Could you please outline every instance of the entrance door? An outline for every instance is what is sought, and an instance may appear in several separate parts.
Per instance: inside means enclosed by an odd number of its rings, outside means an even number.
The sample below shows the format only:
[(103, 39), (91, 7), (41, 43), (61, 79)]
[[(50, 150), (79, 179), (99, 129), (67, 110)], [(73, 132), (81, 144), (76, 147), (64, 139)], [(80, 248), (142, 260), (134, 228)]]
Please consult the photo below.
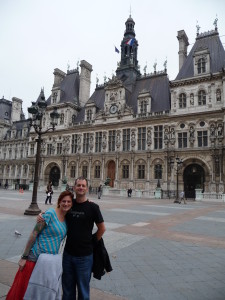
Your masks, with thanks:
[(204, 170), (200, 165), (196, 164), (192, 164), (192, 165), (187, 166), (185, 170), (184, 171), (183, 177), (184, 185), (185, 197), (188, 198), (195, 198), (195, 189), (197, 188), (201, 188), (204, 192), (205, 175)]
[(51, 169), (49, 177), (49, 180), (52, 182), (53, 186), (57, 186), (59, 185), (60, 173), (60, 169), (56, 166), (55, 166)]
[(112, 187), (114, 187), (115, 173), (115, 163), (114, 161), (110, 161), (108, 165), (108, 169), (107, 176), (108, 177), (111, 179), (109, 185)]

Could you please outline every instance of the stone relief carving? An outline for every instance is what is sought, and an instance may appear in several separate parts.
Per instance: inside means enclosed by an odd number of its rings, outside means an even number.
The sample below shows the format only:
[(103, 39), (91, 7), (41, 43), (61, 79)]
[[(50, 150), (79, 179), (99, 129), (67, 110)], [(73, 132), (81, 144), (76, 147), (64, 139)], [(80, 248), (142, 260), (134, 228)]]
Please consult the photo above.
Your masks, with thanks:
[(81, 149), (81, 134), (79, 134), (77, 138), (77, 148), (79, 152)]
[(102, 142), (102, 146), (103, 150), (105, 150), (107, 145), (107, 132), (103, 132)]
[(219, 123), (217, 129), (217, 136), (222, 138), (224, 134), (223, 133), (223, 124), (221, 123)]
[(210, 127), (210, 137), (215, 137), (215, 124), (211, 124)]
[(190, 105), (194, 105), (194, 94), (192, 92), (190, 95)]
[(221, 91), (222, 90), (218, 89), (216, 91), (216, 101), (221, 101)]
[(64, 154), (68, 154), (70, 147), (70, 137), (68, 136), (64, 136), (63, 139), (63, 152)]
[(152, 140), (151, 129), (152, 131), (151, 127), (148, 127), (147, 130), (147, 146), (150, 147), (152, 143)]
[(134, 148), (136, 144), (136, 133), (135, 135), (136, 131), (135, 128), (132, 128), (131, 131), (131, 147)]
[(189, 129), (189, 140), (191, 144), (193, 144), (195, 140), (195, 131), (194, 126), (191, 125)]
[(121, 132), (119, 129), (116, 134), (116, 144), (117, 148), (119, 148), (121, 144)]
[(94, 134), (90, 134), (89, 144), (89, 148), (91, 152), (92, 151), (94, 146)]

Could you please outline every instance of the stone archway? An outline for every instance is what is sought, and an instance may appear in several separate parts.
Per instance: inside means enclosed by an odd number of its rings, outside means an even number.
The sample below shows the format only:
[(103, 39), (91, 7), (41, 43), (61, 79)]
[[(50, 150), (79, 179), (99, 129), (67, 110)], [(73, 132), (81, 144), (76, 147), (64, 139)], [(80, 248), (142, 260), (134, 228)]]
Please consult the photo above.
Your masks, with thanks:
[(52, 183), (54, 187), (58, 187), (59, 186), (59, 182), (61, 177), (61, 170), (58, 164), (54, 162), (51, 162), (47, 164), (44, 170), (44, 183), (47, 185), (49, 181), (52, 181)]
[(58, 186), (59, 184), (60, 174), (60, 170), (58, 166), (55, 166), (51, 168), (49, 176), (49, 181), (51, 181), (53, 186)]
[(203, 168), (199, 165), (195, 163), (196, 164), (191, 164), (186, 167), (183, 174), (184, 190), (186, 199), (187, 198), (195, 198), (195, 189), (197, 188), (201, 188), (204, 192), (205, 184), (205, 172)]
[(109, 185), (112, 187), (114, 187), (115, 175), (116, 166), (114, 161), (112, 159), (108, 164), (107, 177), (111, 179)]

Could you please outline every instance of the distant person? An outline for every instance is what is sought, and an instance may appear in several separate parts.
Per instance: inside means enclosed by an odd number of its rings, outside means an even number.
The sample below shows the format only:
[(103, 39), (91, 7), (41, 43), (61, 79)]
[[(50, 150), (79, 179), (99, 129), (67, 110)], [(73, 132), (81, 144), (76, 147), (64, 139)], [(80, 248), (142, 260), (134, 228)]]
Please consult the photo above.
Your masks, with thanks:
[(8, 189), (8, 183), (6, 181), (5, 185), (5, 189)]
[(98, 190), (98, 199), (101, 199), (102, 193), (102, 185), (99, 185)]
[(188, 204), (186, 202), (185, 195), (184, 191), (181, 191), (180, 194), (180, 202), (178, 203), (182, 203), (183, 200), (185, 205), (186, 204)]
[(132, 189), (130, 187), (127, 192), (128, 193), (128, 197), (131, 197), (132, 193)]
[[(58, 254), (59, 249), (62, 241), (65, 237), (67, 233), (67, 225), (65, 219), (65, 215), (72, 208), (73, 194), (68, 191), (63, 191), (59, 196), (57, 203), (57, 207), (47, 210), (43, 216), (43, 222), (36, 224), (28, 240), (23, 253), (19, 262), (19, 269), (16, 275), (12, 286), (7, 295), (6, 300), (23, 300), (28, 284), (30, 277), (35, 266), (37, 260), (40, 254), (44, 253), (49, 254)], [(40, 296), (43, 291), (40, 286), (40, 293), (37, 298), (40, 299)], [(49, 281), (51, 281), (52, 274), (49, 274)]]
[(46, 191), (47, 196), (45, 202), (46, 206), (48, 204), (48, 200), (50, 205), (53, 203), (51, 203), (53, 191), (52, 188), (52, 183), (50, 180), (47, 186)]

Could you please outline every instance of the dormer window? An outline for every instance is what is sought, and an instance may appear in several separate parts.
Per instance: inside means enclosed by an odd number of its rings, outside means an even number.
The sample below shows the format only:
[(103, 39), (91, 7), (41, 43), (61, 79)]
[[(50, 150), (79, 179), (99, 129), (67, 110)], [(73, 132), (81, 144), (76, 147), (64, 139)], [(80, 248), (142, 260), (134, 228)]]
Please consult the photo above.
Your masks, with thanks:
[(147, 111), (147, 104), (145, 100), (141, 101), (140, 102), (140, 114), (142, 115), (146, 115)]
[(198, 61), (197, 66), (198, 74), (201, 74), (206, 72), (206, 63), (204, 58), (200, 58)]
[(92, 119), (92, 111), (93, 110), (89, 109), (87, 111), (87, 121), (91, 121)]
[(61, 113), (60, 118), (60, 125), (63, 125), (64, 123), (64, 115), (65, 114)]
[(198, 93), (198, 104), (199, 106), (206, 105), (206, 94), (204, 90), (200, 90)]
[(186, 108), (186, 94), (185, 93), (181, 93), (179, 96), (179, 108)]
[(52, 103), (56, 103), (57, 99), (57, 92), (54, 92), (53, 95), (52, 99)]
[(195, 59), (193, 60), (194, 66), (194, 75), (196, 76), (208, 74), (210, 73), (210, 53), (208, 49), (207, 48), (205, 49), (199, 49), (196, 51), (195, 52), (193, 58)]

